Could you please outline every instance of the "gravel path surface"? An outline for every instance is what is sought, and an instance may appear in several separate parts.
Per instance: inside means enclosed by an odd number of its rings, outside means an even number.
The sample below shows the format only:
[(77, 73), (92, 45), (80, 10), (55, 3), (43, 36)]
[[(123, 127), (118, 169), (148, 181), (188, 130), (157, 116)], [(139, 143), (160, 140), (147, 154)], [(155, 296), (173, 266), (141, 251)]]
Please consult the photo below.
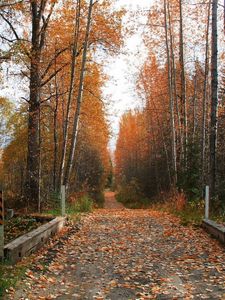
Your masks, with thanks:
[(210, 238), (203, 230), (180, 226), (178, 219), (168, 214), (147, 210), (128, 210), (116, 201), (113, 193), (106, 193), (106, 204), (105, 209), (97, 210), (85, 218), (79, 231), (75, 230), (71, 232), (56, 245), (46, 253), (40, 255), (39, 259), (27, 273), (26, 278), (20, 284), (16, 292), (8, 299), (54, 299), (63, 300), (76, 299), (115, 300), (138, 299), (225, 299), (225, 255), (224, 248), (216, 241)]

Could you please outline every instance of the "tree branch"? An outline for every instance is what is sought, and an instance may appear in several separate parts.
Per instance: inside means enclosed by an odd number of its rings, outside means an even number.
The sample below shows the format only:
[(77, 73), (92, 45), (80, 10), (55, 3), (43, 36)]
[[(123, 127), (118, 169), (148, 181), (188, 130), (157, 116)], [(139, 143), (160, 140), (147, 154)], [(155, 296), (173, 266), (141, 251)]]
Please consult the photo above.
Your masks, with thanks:
[[(11, 30), (15, 36), (17, 41), (25, 41), (19, 37), (14, 27), (10, 21), (1, 13), (0, 14), (0, 15), (4, 21), (8, 24)], [(30, 59), (31, 57), (29, 51), (27, 50), (25, 46), (23, 46), (25, 53)]]
[(64, 48), (60, 50), (57, 52), (56, 53), (53, 58), (52, 58), (48, 64), (48, 65), (41, 77), (42, 80), (47, 74), (49, 70), (53, 64), (56, 58), (60, 56), (61, 54), (67, 50), (68, 50), (68, 47), (67, 47), (65, 48)]
[(40, 49), (42, 49), (42, 46), (43, 48), (46, 32), (46, 30), (48, 26), (49, 21), (53, 11), (55, 4), (55, 2), (53, 2), (53, 4), (51, 6), (50, 11), (46, 19), (42, 15), (43, 25), (41, 29), (39, 34), (40, 36)]
[(45, 85), (56, 75), (67, 66), (71, 63), (67, 63), (63, 65), (53, 73), (43, 82), (42, 81), (41, 87), (43, 87)]
[(21, 1), (9, 3), (7, 4), (8, 3), (3, 4), (5, 3), (1, 4), (0, 5), (0, 9), (4, 8), (5, 7), (13, 6), (19, 4), (23, 2), (23, 0), (19, 0)]

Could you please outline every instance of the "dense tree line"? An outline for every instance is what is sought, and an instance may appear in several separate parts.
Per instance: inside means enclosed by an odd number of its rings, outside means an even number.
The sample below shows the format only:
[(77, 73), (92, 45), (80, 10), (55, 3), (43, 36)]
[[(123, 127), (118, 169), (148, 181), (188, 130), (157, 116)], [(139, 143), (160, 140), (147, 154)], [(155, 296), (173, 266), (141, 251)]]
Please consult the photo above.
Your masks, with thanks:
[(115, 157), (117, 182), (120, 187), (131, 184), (147, 197), (153, 197), (162, 191), (168, 190), (174, 187), (184, 191), (189, 199), (201, 199), (205, 185), (209, 185), (212, 202), (216, 208), (223, 210), (225, 205), (224, 172), (224, 152), (225, 148), (224, 137), (224, 77), (223, 10), (220, 1), (206, 1), (202, 3), (195, 1), (188, 3), (178, 0), (165, 0), (157, 2), (148, 13), (148, 19), (144, 39), (146, 46), (149, 50), (149, 54), (140, 72), (137, 84), (140, 97), (144, 104), (142, 110), (126, 113), (121, 120), (120, 128)]

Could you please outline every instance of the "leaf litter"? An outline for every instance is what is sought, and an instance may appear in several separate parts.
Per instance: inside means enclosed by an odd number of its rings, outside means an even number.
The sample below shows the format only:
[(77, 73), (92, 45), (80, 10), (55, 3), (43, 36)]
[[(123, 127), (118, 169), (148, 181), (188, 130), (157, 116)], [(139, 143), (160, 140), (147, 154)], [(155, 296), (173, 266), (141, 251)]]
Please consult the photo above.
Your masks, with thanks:
[[(201, 228), (187, 227), (182, 226), (178, 218), (163, 212), (147, 210), (131, 210), (117, 207), (115, 203), (107, 209), (99, 209), (83, 218), (79, 231), (71, 229), (51, 248), (44, 251), (40, 251), (31, 268), (26, 272), (26, 276), (16, 289), (9, 291), (8, 299), (34, 300), (41, 299), (57, 299), (61, 300), (76, 299), (114, 300), (137, 299), (225, 299), (225, 255), (224, 248), (215, 240), (210, 238)], [(111, 202), (115, 200), (111, 197)]]

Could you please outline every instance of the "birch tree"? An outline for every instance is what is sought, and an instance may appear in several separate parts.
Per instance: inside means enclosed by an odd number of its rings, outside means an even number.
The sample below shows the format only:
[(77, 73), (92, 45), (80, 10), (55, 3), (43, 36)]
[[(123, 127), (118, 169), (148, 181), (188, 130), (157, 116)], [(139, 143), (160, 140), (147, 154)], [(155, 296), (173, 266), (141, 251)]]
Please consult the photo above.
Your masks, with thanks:
[(78, 92), (77, 98), (76, 109), (74, 117), (73, 126), (72, 139), (71, 146), (69, 152), (69, 156), (66, 167), (65, 172), (63, 183), (66, 186), (68, 186), (68, 182), (71, 174), (74, 158), (76, 147), (78, 132), (79, 121), (80, 115), (81, 106), (82, 102), (83, 90), (85, 71), (86, 62), (87, 58), (88, 47), (90, 30), (91, 26), (92, 11), (93, 5), (93, 0), (90, 0), (89, 5), (88, 12), (87, 21), (83, 51), (81, 68), (80, 73)]
[(212, 47), (211, 54), (211, 112), (210, 135), (210, 191), (212, 199), (215, 195), (216, 189), (216, 167), (217, 133), (217, 125), (218, 119), (217, 121), (218, 105), (218, 43), (217, 16), (218, 4), (218, 0), (213, 0), (212, 3), (212, 42), (211, 49)]

